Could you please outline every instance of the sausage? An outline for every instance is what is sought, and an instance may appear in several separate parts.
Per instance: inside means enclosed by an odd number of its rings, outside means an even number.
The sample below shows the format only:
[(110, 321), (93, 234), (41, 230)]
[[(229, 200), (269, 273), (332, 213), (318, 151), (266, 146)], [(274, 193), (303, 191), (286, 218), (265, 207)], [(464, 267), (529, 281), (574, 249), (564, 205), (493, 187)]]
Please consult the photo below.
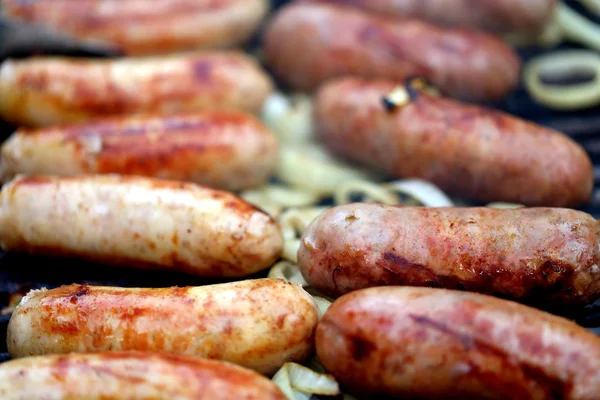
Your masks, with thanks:
[(252, 58), (239, 52), (201, 52), (159, 57), (107, 59), (79, 59), (64, 57), (34, 57), (22, 60), (7, 60), (0, 65), (0, 117), (14, 124), (29, 126), (43, 126), (83, 121), (113, 115), (154, 114), (168, 114), (217, 109), (233, 109), (257, 113), (273, 88), (271, 80)]
[(313, 350), (314, 336), (318, 315), (316, 304), (301, 286), (278, 279), (256, 279), (200, 287), (144, 289), (136, 288), (98, 287), (79, 285), (64, 286), (56, 289), (31, 291), (19, 304), (10, 319), (7, 334), (7, 345), (10, 355), (15, 358), (53, 353), (119, 351), (155, 351), (192, 355), (231, 362), (267, 374), (272, 374), (287, 361), (303, 361)]
[(23, 252), (48, 256), (65, 256), (113, 265), (185, 271), (192, 274), (214, 277), (243, 277), (269, 267), (282, 253), (283, 239), (279, 226), (270, 216), (241, 199), (229, 193), (188, 183), (129, 176), (109, 175), (54, 177), (44, 176), (18, 177), (2, 187), (0, 194), (0, 249), (9, 252)]
[(317, 353), (324, 367), (352, 392), (366, 394), (368, 399), (382, 394), (388, 398), (451, 399), (537, 399), (594, 400), (600, 392), (600, 338), (572, 322), (516, 303), (479, 294), (428, 288), (399, 287), (365, 289), (348, 294), (335, 301), (320, 321), (316, 333)]
[(210, 111), (170, 116), (115, 117), (110, 119), (58, 127), (53, 127), (36, 130), (20, 129), (4, 143), (1, 150), (0, 169), (5, 180), (13, 178), (16, 174), (69, 176), (83, 174), (102, 174), (113, 173), (138, 175), (194, 182), (212, 187), (229, 190), (239, 190), (264, 184), (275, 170), (278, 162), (278, 147), (276, 139), (257, 118), (239, 112), (219, 111)]
[(479, 0), (475, 1), (463, 0), (306, 0), (313, 2), (329, 3), (354, 7), (372, 13), (385, 16), (403, 18), (415, 18), (427, 20), (437, 25), (478, 29), (499, 33), (508, 33), (521, 32), (528, 33), (540, 31), (548, 22), (553, 13), (558, 0)]
[(0, 396), (6, 400), (35, 399), (149, 399), (214, 400), (226, 398), (254, 400), (258, 399), (285, 400), (285, 397), (275, 385), (266, 378), (252, 371), (228, 363), (181, 355), (135, 352), (113, 352), (111, 353), (52, 355), (40, 356), (19, 359), (0, 364)]
[(398, 85), (391, 81), (371, 81), (349, 78), (328, 83), (322, 87), (315, 100), (316, 133), (329, 149), (366, 165), (377, 168), (397, 177), (416, 177), (430, 181), (449, 193), (483, 202), (504, 201), (536, 206), (570, 207), (589, 202), (593, 187), (593, 166), (585, 150), (577, 143), (559, 132), (527, 122), (498, 111), (421, 93), (404, 106), (389, 110), (383, 104), (383, 98)]
[(419, 20), (396, 21), (366, 14), (351, 8), (321, 4), (296, 3), (286, 7), (279, 11), (267, 27), (264, 39), (264, 58), (275, 74), (295, 90), (312, 90), (328, 79), (345, 75), (402, 80), (411, 76), (422, 76), (450, 95), (475, 101), (503, 99), (519, 82), (520, 61), (514, 50), (501, 40), (485, 33), (438, 27)]
[(463, 289), (506, 297), (550, 307), (584, 305), (600, 298), (600, 224), (591, 215), (570, 209), (526, 208), (512, 210), (488, 208), (454, 208), (401, 207), (361, 203), (340, 206), (327, 210), (314, 220), (304, 233), (298, 255), (298, 264), (303, 275), (311, 285), (324, 293), (335, 297), (362, 288), (389, 285), (426, 286)]
[(34, 22), (81, 39), (99, 40), (119, 46), (126, 54), (135, 55), (161, 54), (184, 50), (232, 48), (246, 43), (255, 32), (268, 11), (269, 5), (267, 0), (165, 0), (116, 2), (112, 0), (68, 0), (38, 1), (6, 0), (2, 2), (3, 13), (7, 16), (30, 22)]

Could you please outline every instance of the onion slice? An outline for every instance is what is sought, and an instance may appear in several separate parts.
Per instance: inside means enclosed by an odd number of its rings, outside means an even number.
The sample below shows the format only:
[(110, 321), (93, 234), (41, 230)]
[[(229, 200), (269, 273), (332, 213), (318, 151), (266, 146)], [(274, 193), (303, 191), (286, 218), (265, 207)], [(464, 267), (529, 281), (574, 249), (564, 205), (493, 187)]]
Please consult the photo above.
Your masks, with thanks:
[(275, 374), (272, 380), (281, 390), (289, 400), (301, 400), (308, 399), (314, 394), (328, 396), (335, 396), (340, 394), (339, 386), (334, 377), (328, 374), (319, 373), (297, 363), (288, 362), (284, 364), (280, 370)]
[(588, 11), (598, 16), (600, 16), (600, 0), (578, 0)]
[[(560, 110), (573, 110), (591, 107), (600, 103), (600, 55), (594, 52), (583, 50), (565, 50), (540, 56), (532, 60), (525, 66), (524, 75), (526, 88), (532, 97), (540, 103), (548, 107)], [(557, 74), (564, 75), (575, 69), (594, 70), (595, 76), (593, 81), (565, 86), (547, 85), (541, 81), (540, 74)]]
[(441, 190), (436, 186), (426, 181), (415, 179), (410, 180), (397, 181), (384, 185), (389, 189), (408, 196), (418, 201), (423, 205), (429, 207), (450, 207), (454, 206), (452, 200)]
[(308, 286), (308, 284), (303, 277), (298, 267), (295, 263), (288, 261), (281, 261), (276, 264), (270, 269), (268, 274), (268, 278), (283, 279), (290, 282), (303, 285), (301, 286)]
[(600, 27), (596, 24), (583, 16), (562, 2), (557, 5), (554, 17), (561, 29), (563, 36), (571, 41), (585, 46), (592, 49), (600, 51)]

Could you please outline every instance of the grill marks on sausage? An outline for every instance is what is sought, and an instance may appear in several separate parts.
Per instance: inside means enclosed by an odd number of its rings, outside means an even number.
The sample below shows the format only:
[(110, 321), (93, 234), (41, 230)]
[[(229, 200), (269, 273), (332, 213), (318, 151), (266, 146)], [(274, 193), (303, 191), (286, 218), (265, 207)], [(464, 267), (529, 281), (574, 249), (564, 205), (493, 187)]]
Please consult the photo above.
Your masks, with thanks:
[[(461, 345), (466, 353), (479, 353), (487, 357), (492, 357), (502, 365), (501, 371), (491, 371), (484, 365), (479, 365), (471, 360), (465, 376), (476, 375), (479, 380), (487, 385), (490, 389), (504, 393), (511, 398), (528, 398), (535, 389), (544, 391), (547, 398), (554, 399), (567, 398), (573, 389), (571, 382), (565, 382), (561, 379), (550, 375), (540, 367), (529, 364), (525, 361), (518, 360), (501, 348), (478, 338), (461, 332), (444, 323), (424, 315), (409, 314), (408, 316), (412, 321), (428, 330), (432, 330), (448, 337)], [(509, 385), (506, 381), (506, 375), (512, 377)], [(539, 337), (532, 337), (529, 339), (540, 341)], [(475, 356), (468, 359), (474, 360)]]
[[(118, 60), (92, 61), (54, 58), (13, 61), (15, 77), (15, 86), (35, 93), (59, 109), (67, 110), (74, 115), (78, 113), (94, 116), (107, 116), (150, 113), (169, 114), (175, 111), (191, 111), (201, 109), (248, 109), (248, 99), (242, 98), (255, 95), (239, 83), (249, 79), (260, 79), (260, 89), (269, 84), (269, 78), (263, 73), (255, 62), (241, 53), (229, 52), (208, 52), (203, 54), (170, 56), (155, 60), (153, 65), (149, 66), (152, 60)], [(133, 73), (138, 68), (146, 72), (137, 75)], [(129, 80), (121, 75), (131, 70)]]

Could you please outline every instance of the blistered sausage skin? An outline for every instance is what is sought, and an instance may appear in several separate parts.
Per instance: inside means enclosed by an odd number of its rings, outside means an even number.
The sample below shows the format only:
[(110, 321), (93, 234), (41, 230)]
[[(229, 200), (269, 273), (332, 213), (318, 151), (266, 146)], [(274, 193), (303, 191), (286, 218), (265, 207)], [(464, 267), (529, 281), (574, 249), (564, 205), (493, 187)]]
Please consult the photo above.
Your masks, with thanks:
[(311, 223), (303, 235), (298, 255), (298, 263), (302, 273), (310, 284), (324, 293), (334, 296), (369, 287), (392, 285), (427, 286), (461, 289), (507, 297), (546, 306), (572, 306), (583, 305), (600, 298), (600, 224), (591, 216), (582, 212), (568, 209), (536, 208), (508, 210), (488, 208), (445, 208), (399, 207), (376, 204), (357, 203), (328, 209)]
[(391, 287), (366, 289), (348, 294), (334, 302), (319, 323), (316, 334), (317, 353), (325, 368), (352, 392), (362, 394), (366, 398), (375, 398), (379, 395), (389, 398), (443, 399), (537, 399), (595, 400), (600, 392), (600, 338), (572, 322), (513, 302), (473, 293), (428, 288)]
[(315, 99), (316, 132), (329, 149), (366, 165), (383, 170), (396, 177), (416, 177), (431, 181), (449, 193), (484, 202), (499, 201), (515, 202), (532, 206), (570, 207), (590, 202), (593, 185), (593, 168), (589, 156), (579, 144), (559, 132), (528, 122), (498, 111), (457, 102), (450, 99), (419, 94), (415, 100), (390, 111), (383, 105), (383, 98), (398, 85), (391, 81), (344, 78), (324, 84)]
[(22, 60), (6, 60), (0, 67), (0, 117), (17, 125), (32, 126), (43, 126), (82, 121), (114, 115), (155, 114), (169, 114), (218, 109), (232, 109), (257, 113), (273, 88), (271, 80), (253, 59), (239, 51), (225, 52), (199, 52), (160, 57), (107, 59), (80, 59), (60, 57), (34, 57)]
[(66, 126), (44, 128), (36, 130), (20, 129), (4, 142), (1, 149), (0, 168), (3, 180), (12, 179), (16, 174), (69, 176), (83, 174), (105, 174), (110, 173), (139, 175), (159, 178), (194, 182), (216, 188), (230, 190), (240, 190), (265, 183), (274, 171), (277, 165), (278, 147), (276, 139), (260, 121), (253, 116), (237, 112), (217, 111), (169, 116), (120, 117)]
[(7, 347), (12, 358), (55, 353), (118, 351), (154, 351), (192, 355), (231, 362), (267, 374), (272, 374), (287, 361), (303, 361), (313, 350), (314, 332), (318, 316), (316, 305), (310, 296), (300, 286), (276, 279), (257, 279), (201, 287), (146, 289), (70, 285), (51, 290), (31, 291), (21, 302), (11, 317), (7, 333)]
[(354, 9), (324, 4), (297, 3), (286, 7), (277, 13), (267, 28), (264, 43), (264, 56), (267, 63), (285, 83), (298, 90), (312, 90), (328, 79), (345, 75), (402, 80), (408, 77), (418, 75), (426, 78), (446, 93), (453, 96), (477, 101), (502, 99), (518, 84), (520, 62), (515, 52), (502, 41), (485, 33), (442, 28), (419, 20), (397, 21), (370, 15)]
[(0, 249), (9, 252), (26, 252), (39, 255), (72, 257), (114, 265), (184, 271), (202, 276), (229, 277), (243, 277), (268, 267), (281, 255), (283, 240), (279, 226), (270, 216), (230, 193), (188, 183), (118, 175), (90, 175), (70, 177), (19, 177), (3, 186), (0, 195)]
[(551, 16), (557, 1), (553, 0), (479, 0), (475, 1), (465, 0), (302, 0), (304, 1), (328, 3), (355, 7), (362, 10), (389, 17), (410, 18), (417, 18), (427, 20), (435, 24), (454, 27), (455, 26), (479, 29), (500, 33), (517, 32), (523, 32), (527, 33), (539, 31), (548, 21)]
[(275, 385), (266, 378), (252, 371), (225, 362), (180, 355), (138, 352), (109, 352), (103, 353), (51, 355), (23, 358), (0, 364), (0, 396), (5, 400), (38, 399), (53, 399), (108, 400), (127, 399), (168, 400), (172, 399), (191, 400), (219, 400), (224, 398), (254, 400), (285, 400), (285, 397)]
[(242, 45), (252, 36), (267, 13), (269, 5), (267, 0), (130, 0), (123, 2), (111, 0), (38, 0), (34, 1), (6, 0), (1, 3), (4, 15), (39, 24), (71, 35), (77, 38), (99, 40), (119, 46), (126, 54), (137, 55), (160, 54), (184, 50), (229, 48)]

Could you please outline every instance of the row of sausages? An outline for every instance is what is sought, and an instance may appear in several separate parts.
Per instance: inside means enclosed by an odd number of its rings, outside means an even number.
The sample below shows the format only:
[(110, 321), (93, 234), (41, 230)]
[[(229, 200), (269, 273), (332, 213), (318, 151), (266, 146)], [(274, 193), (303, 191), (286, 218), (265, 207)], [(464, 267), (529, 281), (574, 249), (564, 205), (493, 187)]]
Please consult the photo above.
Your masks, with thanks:
[[(519, 119), (504, 113), (411, 89), (409, 82), (402, 91), (411, 93), (403, 104), (386, 104), (385, 98), (395, 91), (399, 83), (389, 80), (367, 80), (360, 78), (341, 78), (331, 80), (321, 86), (314, 99), (316, 135), (330, 150), (346, 158), (397, 177), (416, 177), (430, 181), (449, 193), (480, 202), (503, 201), (535, 206), (571, 207), (587, 203), (591, 197), (594, 179), (592, 161), (581, 146), (563, 134)], [(70, 176), (80, 174), (132, 174), (167, 179), (189, 181), (221, 189), (237, 191), (264, 184), (276, 169), (279, 155), (277, 141), (268, 129), (238, 103), (252, 101), (252, 109), (257, 110), (269, 93), (262, 79), (249, 79), (246, 85), (241, 74), (232, 88), (220, 83), (218, 77), (209, 77), (205, 86), (200, 84), (189, 92), (193, 98), (186, 106), (165, 100), (156, 103), (188, 110), (208, 104), (232, 108), (178, 113), (112, 117), (76, 124), (54, 126), (41, 129), (20, 129), (1, 146), (0, 177), (6, 182), (18, 174)], [(209, 62), (216, 76), (228, 73), (218, 57)], [(177, 61), (188, 70), (198, 65), (197, 57)], [(45, 112), (43, 107), (21, 107), (21, 112), (32, 113)], [(14, 87), (12, 97), (34, 98)], [(71, 113), (79, 113), (71, 101), (63, 105)], [(155, 91), (149, 90), (140, 96), (154, 101)], [(151, 67), (157, 69), (152, 79), (162, 76), (160, 62)], [(244, 96), (253, 89), (261, 91), (253, 100)], [(107, 106), (100, 96), (94, 98), (101, 107)], [(61, 96), (70, 95), (68, 91), (60, 91)], [(5, 105), (11, 100), (2, 98)], [(51, 86), (52, 79), (44, 81)], [(170, 78), (178, 79), (175, 72)]]
[[(260, 279), (195, 288), (137, 289), (71, 285), (47, 291), (33, 291), (25, 297), (11, 318), (8, 331), (8, 345), (13, 361), (0, 365), (0, 393), (6, 399), (31, 398), (52, 393), (55, 398), (74, 398), (85, 392), (87, 398), (125, 398), (124, 393), (146, 393), (152, 398), (213, 399), (228, 396), (246, 399), (284, 399), (276, 387), (257, 374), (228, 364), (233, 363), (270, 376), (287, 360), (304, 361), (314, 349), (324, 366), (350, 392), (363, 398), (403, 398), (570, 399), (595, 400), (600, 389), (600, 338), (571, 322), (516, 303), (479, 294), (441, 289), (409, 287), (379, 287), (354, 291), (336, 300), (319, 320), (316, 303), (301, 287), (278, 279)], [(193, 356), (221, 361), (206, 361), (188, 358)]]
[[(246, 43), (257, 30), (267, 15), (269, 8), (269, 0), (155, 0), (149, 8), (145, 2), (131, 2), (120, 4), (96, 0), (81, 0), (76, 3), (66, 0), (49, 2), (13, 0), (4, 0), (2, 12), (11, 17), (41, 24), (83, 39), (101, 40), (111, 44), (130, 55), (141, 55), (172, 52), (180, 50), (235, 47)], [(314, 3), (325, 3), (349, 6), (378, 15), (409, 19), (422, 19), (441, 26), (471, 28), (497, 33), (508, 32), (539, 32), (550, 18), (558, 0), (530, 0), (526, 2), (515, 0), (481, 0), (476, 2), (464, 0), (307, 0)]]

